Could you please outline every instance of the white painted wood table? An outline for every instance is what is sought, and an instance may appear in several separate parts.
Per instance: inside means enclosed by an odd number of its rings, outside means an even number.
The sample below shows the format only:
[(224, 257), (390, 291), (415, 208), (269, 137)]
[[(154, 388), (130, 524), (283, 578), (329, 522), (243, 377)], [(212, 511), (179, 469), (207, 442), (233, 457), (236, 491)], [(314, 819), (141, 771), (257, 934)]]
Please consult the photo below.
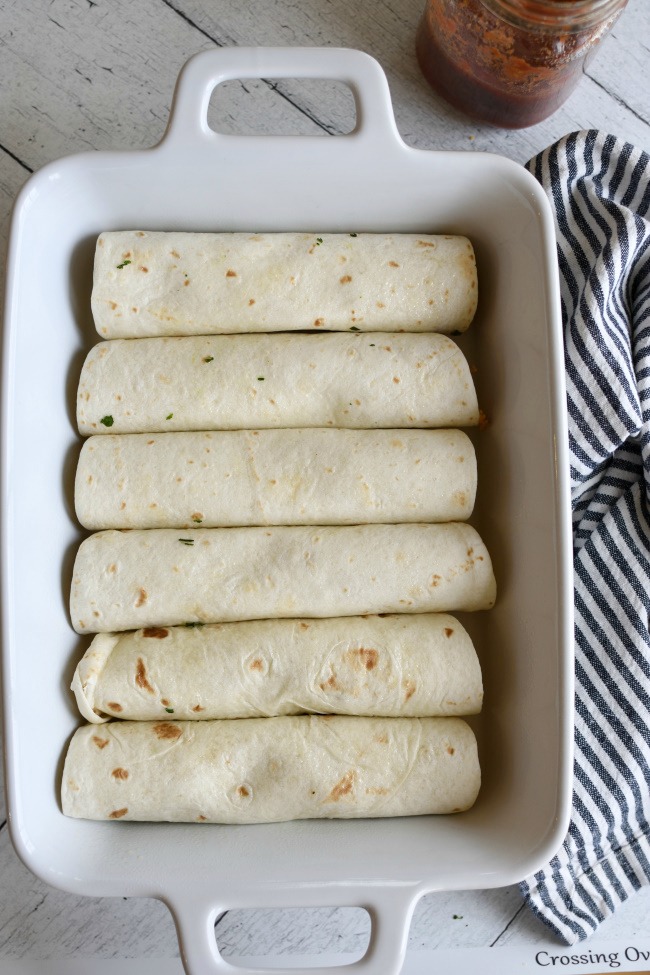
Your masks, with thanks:
[[(633, 0), (571, 98), (551, 119), (527, 130), (508, 131), (479, 126), (452, 111), (427, 88), (414, 57), (413, 40), (423, 0), (255, 0), (49, 0), (0, 0), (0, 244), (4, 257), (11, 203), (29, 174), (62, 155), (89, 149), (135, 149), (155, 144), (163, 135), (176, 75), (189, 55), (219, 45), (330, 45), (359, 48), (378, 58), (388, 76), (399, 130), (406, 143), (423, 148), (491, 150), (523, 162), (567, 132), (596, 126), (650, 151), (650, 100), (648, 96), (650, 7), (646, 0)], [(175, 931), (167, 908), (155, 901), (81, 898), (54, 891), (32, 876), (17, 859), (0, 812), (0, 972), (9, 971), (10, 959), (86, 959), (89, 973), (92, 959), (174, 959), (178, 954)], [(350, 93), (335, 84), (288, 81), (230, 82), (218, 89), (209, 112), (212, 124), (223, 131), (335, 134), (352, 128), (353, 108)], [(411, 927), (410, 949), (476, 948), (500, 945), (532, 946), (548, 942), (549, 932), (522, 904), (517, 887), (486, 891), (427, 895), (419, 904)], [(264, 956), (358, 950), (364, 947), (368, 932), (367, 916), (355, 910), (318, 909), (301, 912), (230, 911), (216, 926), (223, 954)], [(650, 931), (650, 895), (641, 892), (600, 928), (598, 939), (635, 939)]]

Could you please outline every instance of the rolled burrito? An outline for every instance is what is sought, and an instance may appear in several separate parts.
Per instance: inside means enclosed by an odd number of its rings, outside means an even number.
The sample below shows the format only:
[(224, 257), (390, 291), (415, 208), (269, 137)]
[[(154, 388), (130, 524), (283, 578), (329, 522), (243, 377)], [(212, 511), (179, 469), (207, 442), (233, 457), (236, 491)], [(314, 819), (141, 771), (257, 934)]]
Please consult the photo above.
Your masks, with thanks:
[(382, 613), (407, 613), (489, 609), (494, 603), (496, 586), (489, 554), (476, 530), (465, 523), (343, 526), (191, 529), (112, 530), (95, 533), (81, 542), (74, 564), (71, 592), (71, 622), (78, 632), (107, 632), (199, 622), (224, 622), (252, 619), (349, 616)]
[(112, 722), (101, 727), (86, 725), (76, 731), (69, 746), (63, 770), (62, 805), (65, 816), (99, 820), (130, 820), (244, 824), (320, 818), (386, 817), (461, 812), (474, 804), (481, 783), (475, 736), (461, 718), (373, 718), (338, 716), (303, 716), (196, 722), (173, 721), (145, 722)]
[(465, 331), (472, 319), (477, 305), (477, 273), (472, 245), (465, 237), (398, 234), (226, 233), (222, 234), (126, 231), (103, 233), (97, 240), (91, 305), (97, 330), (105, 338), (326, 329), (372, 331)]
[(88, 354), (81, 373), (77, 401), (77, 419), (81, 434), (293, 427), (379, 428), (402, 427), (459, 427), (478, 424), (479, 414), (473, 380), (465, 357), (455, 343), (444, 335), (377, 334), (372, 336), (351, 333), (314, 335), (294, 334), (186, 337), (107, 341), (97, 344)]
[(118, 528), (205, 527), (309, 524), (314, 525), (376, 523), (458, 521), (470, 517), (476, 493), (476, 461), (471, 441), (462, 431), (360, 430), (310, 429), (144, 434), (93, 436), (84, 443), (77, 468), (74, 505), (81, 524), (90, 529)]
[(482, 702), (482, 676), (477, 654), (466, 631), (456, 619), (446, 613), (321, 619), (251, 621), (190, 627), (152, 627), (127, 633), (97, 634), (75, 670), (72, 686), (79, 709), (88, 722), (100, 723), (113, 716), (131, 720), (202, 719), (264, 717), (312, 712), (380, 716), (422, 717), (479, 713)]

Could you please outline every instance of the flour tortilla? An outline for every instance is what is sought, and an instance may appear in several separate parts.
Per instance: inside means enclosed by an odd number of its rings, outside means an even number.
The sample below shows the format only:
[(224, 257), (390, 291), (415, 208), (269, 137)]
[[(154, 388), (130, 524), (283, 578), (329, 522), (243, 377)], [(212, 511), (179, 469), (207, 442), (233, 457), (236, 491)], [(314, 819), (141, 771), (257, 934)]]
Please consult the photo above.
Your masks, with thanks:
[(477, 305), (477, 272), (472, 245), (465, 237), (398, 234), (225, 233), (214, 234), (129, 231), (104, 233), (97, 240), (91, 305), (97, 330), (104, 338), (302, 330), (441, 331), (449, 333), (467, 329)]
[(457, 521), (470, 517), (476, 493), (476, 459), (470, 439), (460, 431), (358, 430), (312, 429), (176, 433), (93, 436), (84, 443), (77, 468), (74, 505), (82, 526), (93, 530), (109, 528), (213, 527), (310, 524), (342, 524)]
[(62, 804), (64, 815), (88, 819), (227, 823), (242, 824), (321, 818), (386, 817), (460, 812), (472, 806), (479, 791), (480, 771), (474, 734), (460, 718), (373, 718), (338, 716), (300, 716), (218, 721), (112, 722), (101, 727), (86, 725), (75, 732), (68, 750), (63, 771)]
[(111, 530), (95, 533), (81, 543), (75, 561), (71, 591), (71, 622), (78, 632), (106, 632), (198, 622), (224, 622), (252, 619), (349, 616), (382, 613), (406, 613), (488, 609), (494, 604), (496, 586), (489, 554), (475, 529), (465, 523), (384, 525), (198, 529)]
[(131, 720), (200, 719), (266, 717), (307, 712), (412, 717), (474, 714), (480, 712), (483, 694), (480, 663), (468, 633), (456, 619), (446, 613), (321, 619), (251, 621), (190, 627), (153, 627), (121, 634), (97, 634), (76, 669), (72, 685), (80, 712), (89, 722), (100, 723), (113, 716)]
[(478, 424), (479, 414), (474, 385), (467, 361), (458, 346), (446, 336), (434, 334), (331, 334), (234, 335), (116, 340), (99, 343), (89, 353), (83, 366), (78, 389), (77, 418), (81, 434), (298, 427), (374, 428), (407, 427), (464, 427)]

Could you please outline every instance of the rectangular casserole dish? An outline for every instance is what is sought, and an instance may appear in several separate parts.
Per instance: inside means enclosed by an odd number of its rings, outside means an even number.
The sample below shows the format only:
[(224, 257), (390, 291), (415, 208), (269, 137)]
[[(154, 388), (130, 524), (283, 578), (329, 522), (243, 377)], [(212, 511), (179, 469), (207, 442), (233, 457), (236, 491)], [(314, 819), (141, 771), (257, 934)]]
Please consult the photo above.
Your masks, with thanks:
[[(402, 965), (411, 914), (419, 896), (429, 891), (503, 886), (517, 882), (548, 861), (564, 839), (570, 814), (572, 773), (573, 647), (571, 546), (562, 337), (553, 224), (548, 200), (532, 176), (512, 161), (489, 154), (421, 151), (406, 147), (396, 131), (386, 79), (377, 62), (361, 52), (335, 49), (236, 49), (205, 52), (191, 59), (180, 74), (167, 133), (159, 145), (147, 151), (83, 153), (49, 165), (30, 179), (17, 200), (10, 239), (3, 361), (2, 579), (7, 788), (11, 837), (24, 863), (50, 885), (79, 894), (159, 897), (174, 913), (185, 967), (191, 975), (233, 970), (217, 953), (213, 919), (228, 908), (359, 904), (370, 912), (373, 927), (368, 952), (352, 970), (393, 975)], [(475, 435), (479, 469), (478, 505), (473, 520), (490, 549), (500, 590), (495, 610), (462, 618), (474, 637), (484, 670), (485, 705), (476, 727), (484, 781), (477, 806), (460, 816), (361, 821), (314, 821), (247, 827), (85, 822), (62, 816), (59, 799), (62, 755), (79, 720), (68, 688), (74, 667), (88, 643), (74, 635), (67, 613), (72, 560), (82, 535), (73, 514), (72, 483), (80, 444), (74, 414), (76, 385), (85, 351), (98, 340), (90, 315), (93, 252), (99, 231), (126, 228), (197, 230), (423, 232), (467, 234), (475, 246), (479, 275), (479, 313), (461, 344), (475, 367), (479, 401), (490, 422)], [(207, 108), (214, 86), (230, 78), (314, 77), (348, 83), (355, 97), (358, 125), (350, 135), (335, 137), (259, 137), (216, 134), (207, 125)]]

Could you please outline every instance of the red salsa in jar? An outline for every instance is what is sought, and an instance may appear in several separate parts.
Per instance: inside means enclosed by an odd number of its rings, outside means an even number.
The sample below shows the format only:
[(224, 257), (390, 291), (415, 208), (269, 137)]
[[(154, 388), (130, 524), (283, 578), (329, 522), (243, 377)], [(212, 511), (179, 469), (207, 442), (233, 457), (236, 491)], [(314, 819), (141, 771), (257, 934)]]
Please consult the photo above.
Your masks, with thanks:
[(579, 82), (586, 57), (591, 54), (626, 4), (628, 0), (428, 0), (417, 34), (416, 51), (422, 72), (433, 88), (453, 106), (477, 120), (508, 128), (520, 128), (532, 125), (551, 115), (569, 96)]

